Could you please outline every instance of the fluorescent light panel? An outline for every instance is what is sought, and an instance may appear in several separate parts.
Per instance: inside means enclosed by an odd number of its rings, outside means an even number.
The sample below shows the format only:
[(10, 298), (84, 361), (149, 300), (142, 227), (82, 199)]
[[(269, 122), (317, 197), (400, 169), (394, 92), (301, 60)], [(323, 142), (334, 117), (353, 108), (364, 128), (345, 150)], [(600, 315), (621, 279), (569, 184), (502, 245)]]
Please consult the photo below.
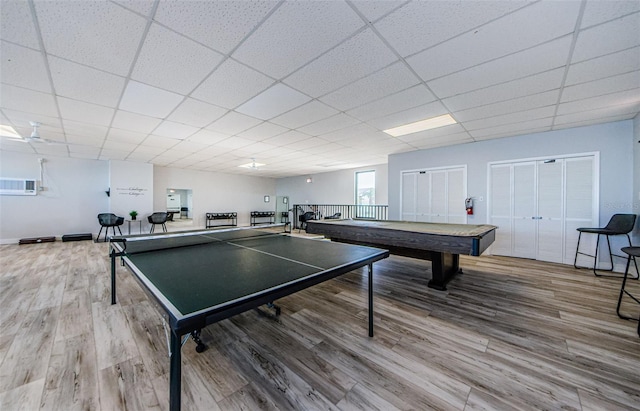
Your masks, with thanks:
[(243, 165), (238, 166), (238, 167), (249, 168), (256, 168), (267, 165), (262, 163), (251, 162)]
[(389, 129), (383, 131), (395, 137), (396, 137), (436, 128), (457, 123), (449, 114), (444, 115), (424, 120)]

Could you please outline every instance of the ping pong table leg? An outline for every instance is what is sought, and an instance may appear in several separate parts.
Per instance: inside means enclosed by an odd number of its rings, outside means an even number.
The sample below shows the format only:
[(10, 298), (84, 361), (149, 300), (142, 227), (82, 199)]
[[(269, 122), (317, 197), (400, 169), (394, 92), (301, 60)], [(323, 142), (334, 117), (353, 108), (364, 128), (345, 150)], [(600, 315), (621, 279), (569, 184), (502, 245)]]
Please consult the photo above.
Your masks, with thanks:
[(373, 264), (369, 262), (368, 267), (368, 282), (369, 304), (369, 337), (373, 337)]
[(170, 411), (179, 411), (181, 407), (181, 336), (177, 335), (174, 330), (171, 330), (171, 335), (170, 348), (171, 352), (170, 363)]
[(112, 249), (111, 254), (111, 303), (112, 305), (116, 304), (116, 258), (115, 254)]

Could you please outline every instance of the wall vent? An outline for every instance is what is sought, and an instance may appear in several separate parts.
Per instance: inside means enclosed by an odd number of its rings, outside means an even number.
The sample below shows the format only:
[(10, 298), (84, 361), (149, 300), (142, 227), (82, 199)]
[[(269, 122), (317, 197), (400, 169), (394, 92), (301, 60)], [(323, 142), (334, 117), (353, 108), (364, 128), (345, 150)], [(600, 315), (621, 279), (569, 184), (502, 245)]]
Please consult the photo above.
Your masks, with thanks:
[(0, 195), (37, 195), (37, 187), (36, 180), (30, 179), (8, 178), (0, 178)]

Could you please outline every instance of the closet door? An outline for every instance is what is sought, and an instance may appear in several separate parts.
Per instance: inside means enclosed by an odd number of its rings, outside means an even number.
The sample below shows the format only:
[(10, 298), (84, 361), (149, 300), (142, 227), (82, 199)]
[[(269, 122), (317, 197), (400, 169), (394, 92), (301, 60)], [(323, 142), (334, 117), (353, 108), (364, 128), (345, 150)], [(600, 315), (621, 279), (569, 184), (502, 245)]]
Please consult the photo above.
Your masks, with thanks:
[(537, 166), (538, 189), (537, 204), (538, 254), (536, 258), (545, 261), (562, 263), (564, 254), (563, 231), (563, 172), (564, 160), (547, 160), (545, 161), (538, 161)]
[(536, 162), (525, 162), (519, 163), (513, 165), (513, 214), (512, 218), (513, 234), (513, 243), (512, 256), (518, 257), (535, 259), (537, 255), (537, 229), (536, 210)]
[(448, 180), (447, 185), (447, 209), (448, 223), (464, 224), (467, 220), (466, 213), (466, 209), (464, 204), (465, 196), (464, 184), (465, 178), (465, 173), (464, 169), (456, 169), (450, 171), (447, 176)]
[(512, 252), (512, 221), (511, 217), (512, 203), (512, 165), (509, 164), (491, 165), (490, 172), (489, 209), (490, 223), (498, 227), (495, 240), (491, 247), (491, 254), (511, 256)]
[(402, 220), (407, 221), (416, 221), (416, 179), (417, 173), (403, 173), (402, 176), (401, 198)]
[[(598, 212), (596, 206), (596, 162), (593, 156), (566, 158), (565, 185), (566, 185), (565, 230), (564, 263), (573, 265), (578, 236), (577, 227), (598, 227)], [(583, 235), (581, 242), (581, 249), (588, 250), (595, 250), (596, 235)], [(592, 259), (582, 255), (578, 255), (578, 264), (583, 266), (592, 264)]]
[(447, 198), (447, 171), (433, 171), (431, 174), (431, 187), (430, 222), (446, 223), (448, 211), (447, 208), (448, 203)]
[(431, 174), (424, 171), (422, 171), (417, 174), (416, 191), (416, 221), (421, 222), (431, 222)]

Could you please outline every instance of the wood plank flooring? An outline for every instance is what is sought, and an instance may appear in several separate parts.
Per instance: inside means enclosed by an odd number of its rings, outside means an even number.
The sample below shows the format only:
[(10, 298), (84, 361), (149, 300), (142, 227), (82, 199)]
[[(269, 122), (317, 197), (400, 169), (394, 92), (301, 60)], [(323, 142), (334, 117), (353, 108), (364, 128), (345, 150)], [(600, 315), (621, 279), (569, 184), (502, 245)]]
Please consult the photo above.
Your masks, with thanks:
[[(375, 309), (375, 337), (367, 338), (367, 273), (359, 270), (277, 301), (283, 312), (277, 321), (250, 311), (206, 328), (202, 336), (209, 349), (199, 355), (190, 340), (183, 347), (183, 410), (640, 410), (640, 339), (637, 334), (637, 322), (620, 320), (614, 312), (621, 280), (596, 277), (589, 271), (562, 265), (498, 257), (461, 258), (464, 273), (451, 282), (446, 293), (429, 289), (430, 262), (393, 256), (374, 265)], [(168, 410), (168, 355), (161, 315), (126, 269), (118, 266), (119, 304), (111, 306), (108, 249), (106, 243), (80, 242), (0, 246), (0, 410)], [(623, 311), (638, 317), (640, 306), (627, 298)], [(640, 296), (640, 281), (630, 281), (630, 291)]]

